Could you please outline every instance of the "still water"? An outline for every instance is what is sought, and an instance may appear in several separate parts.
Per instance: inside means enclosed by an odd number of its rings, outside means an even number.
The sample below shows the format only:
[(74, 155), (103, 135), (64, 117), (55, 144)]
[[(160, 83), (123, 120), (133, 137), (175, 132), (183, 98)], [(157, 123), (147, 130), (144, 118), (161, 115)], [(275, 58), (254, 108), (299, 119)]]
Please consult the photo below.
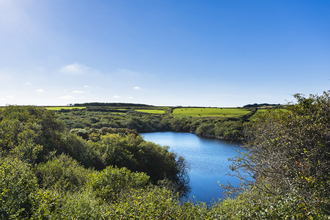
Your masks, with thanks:
[(209, 204), (214, 200), (216, 201), (220, 198), (223, 198), (222, 188), (219, 186), (218, 181), (223, 184), (226, 185), (228, 181), (234, 185), (238, 185), (240, 179), (226, 175), (230, 171), (229, 167), (232, 162), (228, 161), (228, 158), (236, 156), (238, 154), (236, 150), (242, 150), (238, 145), (238, 143), (233, 143), (226, 141), (216, 139), (202, 138), (190, 133), (168, 132), (156, 132), (154, 133), (145, 133), (141, 134), (146, 141), (150, 141), (163, 146), (169, 146), (171, 152), (174, 152), (181, 156), (183, 156), (190, 166), (189, 174), (190, 180), (190, 185), (192, 189), (189, 197), (195, 201), (203, 201)]

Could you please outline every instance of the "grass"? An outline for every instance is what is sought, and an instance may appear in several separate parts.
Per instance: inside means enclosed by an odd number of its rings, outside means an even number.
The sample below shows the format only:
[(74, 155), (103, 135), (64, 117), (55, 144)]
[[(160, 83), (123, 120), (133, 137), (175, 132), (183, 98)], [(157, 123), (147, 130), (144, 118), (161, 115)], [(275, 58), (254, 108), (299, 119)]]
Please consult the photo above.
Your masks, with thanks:
[(163, 114), (166, 112), (163, 110), (158, 110), (144, 109), (137, 109), (134, 111), (146, 113), (157, 114)]
[[(252, 120), (253, 121), (257, 119), (257, 117), (258, 117), (263, 114), (267, 112), (269, 109), (258, 109), (256, 113), (249, 118), (249, 120)], [(274, 111), (288, 111), (285, 109), (274, 109)]]
[(80, 109), (84, 109), (87, 107), (71, 107), (65, 106), (67, 107), (44, 107), (48, 110), (60, 110), (65, 109), (65, 110)]
[(249, 113), (251, 111), (247, 109), (235, 108), (175, 108), (172, 113), (172, 115), (177, 116), (183, 116), (202, 117), (239, 117)]

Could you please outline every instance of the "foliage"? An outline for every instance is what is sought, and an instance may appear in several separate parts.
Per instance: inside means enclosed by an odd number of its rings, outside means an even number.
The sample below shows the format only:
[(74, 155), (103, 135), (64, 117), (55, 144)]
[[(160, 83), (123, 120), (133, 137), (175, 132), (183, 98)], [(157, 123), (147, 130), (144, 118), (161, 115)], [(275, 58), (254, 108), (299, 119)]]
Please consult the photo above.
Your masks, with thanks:
[(87, 186), (92, 188), (95, 192), (95, 195), (103, 201), (111, 202), (116, 201), (118, 197), (123, 196), (123, 194), (129, 193), (132, 188), (138, 188), (142, 189), (146, 187), (149, 183), (149, 177), (144, 173), (133, 173), (125, 167), (119, 169), (110, 166), (99, 172), (95, 172), (90, 174)]
[(100, 153), (100, 157), (102, 158), (104, 164), (109, 165), (114, 165), (120, 167), (127, 167), (129, 170), (143, 172), (150, 176), (150, 180), (154, 184), (163, 179), (168, 179), (174, 183), (177, 190), (184, 192), (189, 182), (187, 174), (187, 168), (185, 164), (184, 159), (171, 152), (169, 152), (167, 147), (162, 147), (151, 142), (144, 141), (141, 136), (132, 133), (127, 135), (115, 134), (108, 134), (101, 136), (100, 141), (96, 142), (96, 147)]
[[(89, 106), (85, 109), (81, 110), (61, 111), (57, 112), (58, 117), (66, 123), (69, 130), (86, 139), (86, 133), (90, 134), (95, 133), (93, 139), (98, 132), (97, 129), (108, 128), (125, 128), (141, 132), (169, 131), (188, 132), (193, 132), (201, 136), (214, 137), (223, 139), (236, 140), (244, 138), (242, 132), (244, 123), (247, 123), (257, 110), (256, 108), (247, 109), (237, 108), (175, 108), (174, 114), (171, 115), (173, 108), (147, 106), (149, 107), (127, 106), (126, 108), (113, 106)], [(231, 125), (236, 125), (224, 128), (226, 132), (214, 132), (217, 130), (210, 128), (216, 124), (222, 127), (221, 123), (227, 121)], [(148, 111), (148, 115), (139, 111), (141, 110)], [(152, 114), (152, 112), (157, 113), (164, 113), (162, 114)], [(209, 129), (205, 129), (208, 125)], [(237, 123), (238, 120), (242, 123)], [(198, 126), (201, 126), (198, 131)], [(191, 113), (193, 117), (189, 116)]]
[(34, 163), (38, 161), (41, 161), (56, 149), (58, 136), (60, 132), (64, 132), (64, 125), (62, 122), (55, 120), (54, 113), (36, 107), (30, 106), (23, 107), (21, 106), (8, 106), (8, 107), (0, 109), (0, 153), (4, 156), (12, 155), (30, 163)]
[[(66, 127), (51, 111), (31, 106), (8, 106), (0, 110), (0, 218), (5, 219), (330, 219), (329, 212), (329, 127), (330, 107), (329, 92), (322, 95), (305, 98), (300, 95), (296, 95), (298, 103), (294, 105), (287, 105), (285, 110), (268, 111), (264, 114), (259, 114), (258, 119), (247, 122), (256, 109), (240, 118), (174, 117), (170, 115), (145, 114), (132, 111), (130, 106), (125, 107), (126, 115), (114, 115), (112, 107), (101, 105), (95, 109), (91, 106), (85, 109), (60, 110), (56, 116), (65, 121)], [(168, 151), (168, 148), (144, 141), (137, 131), (158, 131), (156, 130), (191, 131), (203, 136), (210, 136), (234, 139), (244, 135), (250, 145), (246, 147), (246, 153), (235, 159), (236, 163), (232, 168), (238, 170), (245, 169), (256, 179), (246, 184), (245, 191), (234, 198), (229, 197), (207, 207), (205, 203), (196, 203), (192, 201), (182, 201), (182, 197), (176, 192), (183, 192), (189, 180), (187, 176), (187, 166), (184, 159)], [(247, 126), (247, 132), (243, 134), (242, 127)]]
[(75, 129), (71, 129), (70, 132), (71, 133), (73, 133), (81, 137), (86, 140), (90, 139), (89, 138), (89, 132), (85, 129), (79, 128), (73, 128)]
[(0, 219), (10, 219), (27, 218), (31, 216), (33, 206), (31, 201), (30, 196), (38, 190), (37, 180), (29, 165), (16, 158), (9, 157), (5, 158), (0, 157)]
[(330, 100), (329, 96), (330, 92), (325, 92), (322, 96), (312, 95), (308, 98), (296, 93), (297, 104), (288, 104), (285, 110), (269, 111), (264, 114), (249, 127), (246, 134), (249, 145), (244, 149), (248, 152), (241, 155), (243, 156), (233, 159), (236, 163), (232, 168), (237, 171), (244, 170), (256, 178), (257, 181), (246, 181), (250, 186), (254, 186), (274, 196), (278, 196), (282, 197), (290, 194), (295, 201), (300, 205), (304, 206), (307, 204), (321, 210), (329, 210), (330, 206), (330, 177), (329, 173), (330, 161), (330, 129), (329, 125), (330, 117)]
[(298, 198), (291, 194), (280, 196), (274, 196), (270, 194), (265, 193), (259, 190), (249, 189), (238, 195), (236, 198), (227, 198), (219, 202), (213, 204), (212, 208), (210, 211), (209, 215), (215, 217), (222, 219), (330, 219), (330, 217), (324, 213), (320, 212), (318, 208), (309, 203), (301, 203)]
[(253, 104), (248, 104), (243, 106), (243, 108), (247, 108), (262, 107), (267, 107), (280, 106), (280, 104), (273, 104), (265, 103), (257, 104), (259, 103), (255, 103)]
[(177, 196), (170, 191), (164, 188), (154, 187), (150, 187), (145, 190), (138, 189), (132, 191), (130, 195), (120, 198), (119, 202), (111, 207), (111, 211), (107, 212), (107, 217), (113, 219), (213, 219), (208, 217), (208, 213), (207, 208), (205, 204), (200, 205), (200, 204), (195, 205), (194, 203), (189, 202), (181, 203)]
[(38, 178), (39, 187), (46, 189), (51, 189), (59, 191), (77, 191), (82, 188), (85, 184), (87, 180), (87, 175), (92, 172), (80, 165), (77, 161), (66, 155), (63, 154), (50, 160), (45, 163), (38, 164), (35, 171), (36, 175)]
[(226, 121), (222, 122), (219, 122), (215, 125), (214, 130), (215, 137), (216, 136), (224, 137), (226, 139), (243, 139), (243, 123), (240, 121)]
[[(63, 123), (55, 119), (53, 112), (32, 106), (23, 107), (19, 106), (9, 106), (0, 110), (1, 119), (0, 124), (0, 154), (5, 157), (11, 155), (31, 164), (46, 163), (37, 171), (44, 174), (49, 169), (59, 174), (54, 177), (64, 178), (65, 174), (68, 170), (59, 172), (60, 168), (55, 165), (71, 163), (69, 160), (65, 162), (64, 157), (60, 157), (54, 162), (45, 163), (50, 159), (57, 155), (66, 154), (73, 158), (86, 168), (91, 167), (101, 170), (110, 165), (115, 165), (119, 167), (126, 167), (133, 171), (145, 172), (149, 175), (152, 182), (156, 184), (158, 180), (167, 179), (174, 182), (178, 189), (182, 187), (188, 180), (183, 176), (186, 172), (183, 160), (174, 154), (167, 151), (167, 149), (155, 144), (145, 142), (137, 132), (126, 128), (103, 128), (99, 130), (95, 130), (91, 129), (87, 130), (78, 129), (72, 130), (71, 133), (64, 131)], [(52, 176), (45, 177), (51, 186), (59, 187), (61, 183), (57, 184), (55, 180), (47, 179)], [(74, 110), (73, 113), (77, 115), (81, 115), (81, 110)], [(89, 139), (93, 141), (85, 140), (74, 134), (76, 133), (82, 135), (85, 139)], [(58, 177), (61, 172), (64, 176)]]
[(214, 127), (215, 127), (213, 123), (208, 123), (210, 124), (203, 124), (197, 127), (196, 132), (197, 135), (202, 136), (208, 135), (212, 135), (216, 134), (214, 132)]

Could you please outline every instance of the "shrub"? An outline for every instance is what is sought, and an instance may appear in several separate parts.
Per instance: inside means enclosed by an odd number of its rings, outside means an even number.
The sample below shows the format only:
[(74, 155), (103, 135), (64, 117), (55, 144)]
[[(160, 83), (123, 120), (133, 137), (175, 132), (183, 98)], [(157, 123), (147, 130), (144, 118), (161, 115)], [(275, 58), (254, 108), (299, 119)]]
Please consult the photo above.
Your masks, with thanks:
[(87, 179), (87, 175), (91, 172), (80, 165), (77, 161), (66, 155), (63, 154), (44, 163), (39, 164), (36, 168), (36, 174), (38, 178), (40, 187), (46, 189), (53, 189), (59, 191), (77, 191), (81, 189), (85, 184)]
[(232, 168), (237, 171), (243, 170), (255, 177), (257, 181), (246, 181), (247, 185), (259, 187), (266, 192), (278, 196), (284, 196), (288, 194), (292, 194), (293, 198), (303, 206), (307, 204), (320, 209), (327, 213), (330, 206), (330, 175), (329, 171), (330, 161), (330, 96), (330, 92), (325, 92), (322, 96), (311, 95), (308, 99), (296, 93), (297, 104), (290, 104), (286, 105), (286, 109), (271, 110), (262, 115), (246, 130), (246, 137), (248, 137), (248, 145), (244, 148), (247, 152), (233, 160), (236, 162)]
[(37, 180), (30, 168), (28, 164), (23, 162), (16, 158), (10, 158), (12, 157), (4, 158), (0, 158), (0, 215), (1, 219), (18, 219), (29, 218), (32, 213), (32, 202), (30, 196), (38, 190)]
[(125, 168), (114, 168), (110, 166), (101, 171), (90, 174), (87, 186), (92, 188), (95, 192), (96, 196), (108, 202), (112, 202), (116, 200), (121, 194), (128, 193), (130, 189), (135, 188), (144, 188), (148, 185), (149, 181), (149, 177), (144, 173), (134, 173)]

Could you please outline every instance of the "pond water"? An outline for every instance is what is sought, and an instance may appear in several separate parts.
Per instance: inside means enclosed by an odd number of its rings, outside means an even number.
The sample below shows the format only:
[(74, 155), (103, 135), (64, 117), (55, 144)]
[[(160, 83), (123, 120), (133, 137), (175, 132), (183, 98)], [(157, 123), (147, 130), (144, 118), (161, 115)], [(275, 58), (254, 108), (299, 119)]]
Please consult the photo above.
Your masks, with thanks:
[(190, 180), (190, 186), (192, 189), (189, 198), (195, 201), (203, 201), (209, 204), (214, 200), (216, 201), (220, 198), (223, 198), (222, 188), (219, 186), (218, 181), (223, 184), (226, 185), (228, 181), (235, 186), (241, 181), (237, 178), (225, 175), (230, 172), (229, 166), (230, 166), (232, 162), (228, 161), (228, 158), (238, 155), (237, 150), (243, 150), (239, 147), (239, 143), (234, 143), (217, 139), (203, 138), (191, 133), (169, 132), (155, 132), (153, 133), (145, 133), (141, 134), (146, 141), (150, 141), (163, 146), (169, 146), (171, 152), (174, 152), (181, 156), (183, 156), (190, 166), (189, 174)]

